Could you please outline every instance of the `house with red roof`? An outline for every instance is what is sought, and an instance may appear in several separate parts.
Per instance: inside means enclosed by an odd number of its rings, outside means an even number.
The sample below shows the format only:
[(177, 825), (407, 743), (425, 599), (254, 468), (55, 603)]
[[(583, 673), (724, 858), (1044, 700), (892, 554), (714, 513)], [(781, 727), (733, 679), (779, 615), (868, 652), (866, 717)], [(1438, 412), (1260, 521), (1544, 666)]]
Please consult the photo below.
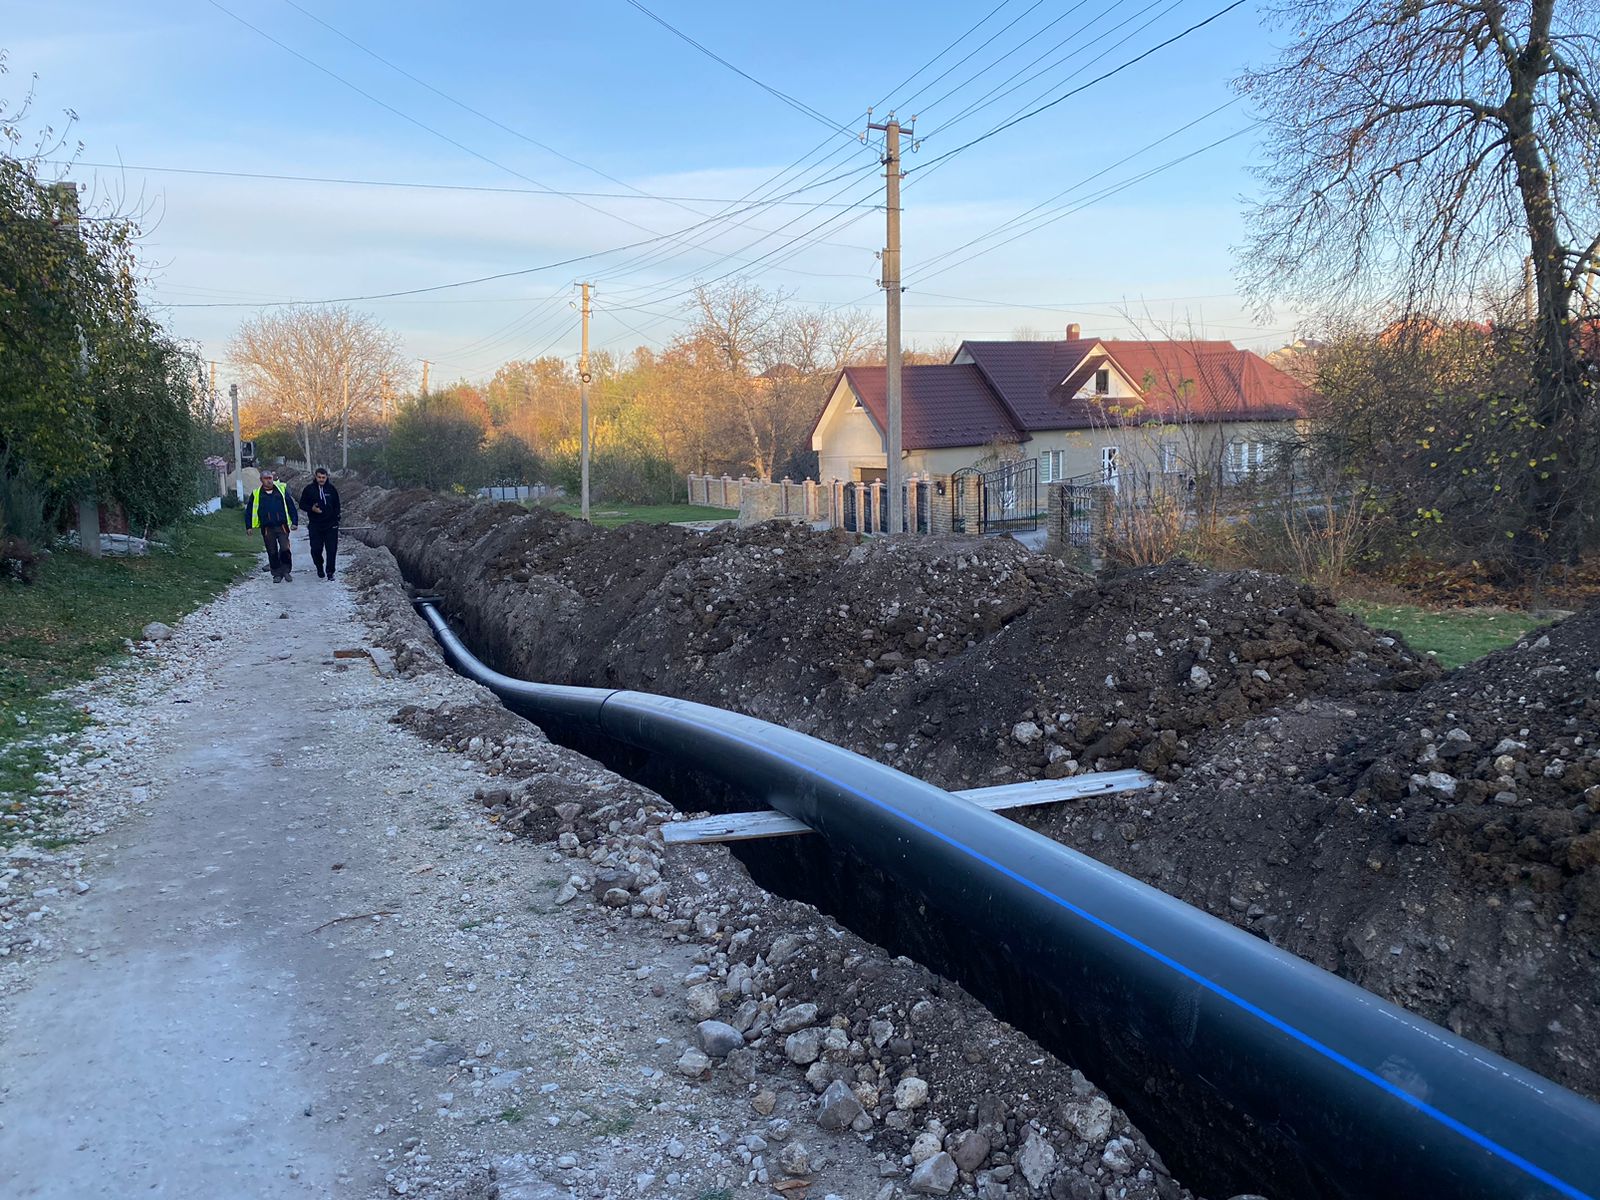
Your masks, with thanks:
[[(902, 441), (906, 470), (942, 476), (972, 465), (1035, 459), (1040, 483), (1086, 477), (1123, 485), (1142, 471), (1189, 478), (1204, 474), (1236, 480), (1266, 465), (1272, 444), (1305, 420), (1313, 392), (1257, 355), (1225, 341), (1135, 341), (1083, 337), (1078, 325), (1068, 325), (1065, 340), (963, 342), (950, 364), (904, 366), (902, 377)], [(841, 370), (812, 434), (821, 480), (875, 480), (886, 474), (886, 368), (876, 365)]]

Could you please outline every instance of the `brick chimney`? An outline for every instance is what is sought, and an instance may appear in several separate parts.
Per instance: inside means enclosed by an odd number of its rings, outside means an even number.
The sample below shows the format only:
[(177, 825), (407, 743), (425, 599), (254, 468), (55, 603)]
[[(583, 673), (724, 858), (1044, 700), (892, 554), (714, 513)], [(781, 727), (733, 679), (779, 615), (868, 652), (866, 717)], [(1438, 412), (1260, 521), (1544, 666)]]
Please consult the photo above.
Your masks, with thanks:
[(1066, 326), (1066, 340), (1078, 340), (1081, 336), (1081, 326), (1077, 323), (1071, 323)]

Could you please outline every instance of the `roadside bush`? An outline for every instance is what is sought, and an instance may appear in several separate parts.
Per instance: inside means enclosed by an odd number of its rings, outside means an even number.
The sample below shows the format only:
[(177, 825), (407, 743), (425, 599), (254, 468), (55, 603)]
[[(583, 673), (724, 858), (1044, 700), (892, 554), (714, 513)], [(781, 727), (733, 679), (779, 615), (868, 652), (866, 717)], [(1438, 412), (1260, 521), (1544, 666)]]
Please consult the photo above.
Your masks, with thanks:
[(44, 491), (21, 473), (8, 469), (8, 464), (0, 458), (0, 536), (7, 536), (35, 544), (42, 544), (47, 537), (46, 498)]
[(386, 473), (398, 483), (441, 491), (455, 487), (470, 489), (478, 487), (482, 472), (481, 450), (490, 424), (483, 405), (450, 393), (436, 393), (416, 398), (403, 405), (392, 426), (382, 460)]
[(526, 442), (512, 433), (501, 431), (493, 436), (483, 448), (479, 470), (481, 477), (486, 483), (504, 485), (519, 485), (540, 482), (543, 468), (539, 458)]
[[(666, 458), (645, 452), (604, 448), (591, 456), (590, 485), (591, 499), (628, 504), (670, 504), (675, 497), (677, 476), (672, 464)], [(561, 486), (569, 496), (578, 496), (581, 486), (581, 464), (577, 454), (563, 453), (551, 459), (546, 472), (549, 481)]]
[(251, 439), (255, 442), (258, 463), (271, 462), (278, 458), (296, 459), (304, 452), (293, 429), (275, 427), (260, 432)]

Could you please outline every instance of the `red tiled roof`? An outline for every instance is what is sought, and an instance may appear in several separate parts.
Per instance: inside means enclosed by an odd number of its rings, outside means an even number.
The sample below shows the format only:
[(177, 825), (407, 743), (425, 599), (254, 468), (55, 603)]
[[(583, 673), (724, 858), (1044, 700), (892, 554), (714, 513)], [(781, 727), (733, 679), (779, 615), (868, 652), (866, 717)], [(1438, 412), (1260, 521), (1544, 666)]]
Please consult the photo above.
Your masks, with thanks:
[[(1191, 421), (1292, 420), (1305, 418), (1310, 390), (1256, 355), (1224, 341), (1147, 342), (1079, 338), (1060, 342), (966, 342), (962, 346), (1016, 416), (1019, 428), (1029, 431), (1094, 427), (1105, 424)], [(1079, 398), (1077, 392), (1091, 384), (1095, 370), (1114, 365), (1142, 394), (1142, 400), (1123, 399), (1110, 406), (1094, 396)]]
[[(909, 450), (982, 445), (999, 435), (1014, 439), (1018, 429), (980, 371), (972, 365), (914, 365), (902, 367), (902, 446)], [(886, 368), (879, 366), (845, 368), (842, 374), (880, 429), (887, 430)]]

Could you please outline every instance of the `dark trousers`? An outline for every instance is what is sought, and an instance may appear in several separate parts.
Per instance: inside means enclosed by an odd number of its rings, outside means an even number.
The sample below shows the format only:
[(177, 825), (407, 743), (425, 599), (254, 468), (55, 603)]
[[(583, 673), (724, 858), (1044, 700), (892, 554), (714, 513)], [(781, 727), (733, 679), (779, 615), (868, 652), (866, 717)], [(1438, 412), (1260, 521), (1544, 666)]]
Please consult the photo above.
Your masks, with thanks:
[(320, 575), (324, 573), (329, 577), (333, 577), (338, 549), (339, 531), (337, 526), (320, 528), (315, 525), (309, 525), (308, 530), (311, 558)]
[(292, 567), (290, 541), (290, 528), (286, 524), (276, 526), (262, 526), (261, 531), (268, 556), (272, 574), (274, 579), (289, 577)]

